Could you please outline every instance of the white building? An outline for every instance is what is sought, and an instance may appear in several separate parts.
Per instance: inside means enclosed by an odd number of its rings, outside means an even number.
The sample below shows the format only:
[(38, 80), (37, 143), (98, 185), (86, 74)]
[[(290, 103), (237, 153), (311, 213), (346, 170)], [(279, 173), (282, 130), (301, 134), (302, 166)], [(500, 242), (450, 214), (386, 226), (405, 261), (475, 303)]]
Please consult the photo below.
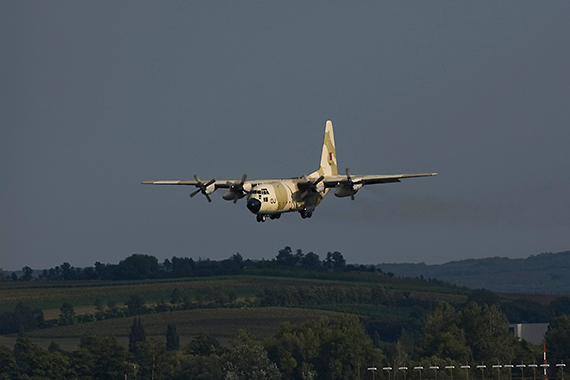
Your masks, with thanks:
[(514, 335), (520, 339), (524, 339), (529, 342), (536, 344), (540, 344), (544, 341), (544, 336), (548, 328), (549, 324), (547, 323), (521, 323), (517, 324), (511, 324), (508, 329), (515, 334)]

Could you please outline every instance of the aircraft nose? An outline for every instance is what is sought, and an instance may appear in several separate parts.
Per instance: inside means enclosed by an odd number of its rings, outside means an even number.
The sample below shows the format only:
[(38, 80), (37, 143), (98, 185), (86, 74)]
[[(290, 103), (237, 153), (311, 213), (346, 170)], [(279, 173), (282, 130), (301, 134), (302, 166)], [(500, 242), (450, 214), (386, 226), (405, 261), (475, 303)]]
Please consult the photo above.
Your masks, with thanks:
[(249, 199), (247, 203), (247, 207), (251, 212), (255, 214), (259, 211), (261, 207), (261, 203), (258, 199), (252, 198), (250, 199)]

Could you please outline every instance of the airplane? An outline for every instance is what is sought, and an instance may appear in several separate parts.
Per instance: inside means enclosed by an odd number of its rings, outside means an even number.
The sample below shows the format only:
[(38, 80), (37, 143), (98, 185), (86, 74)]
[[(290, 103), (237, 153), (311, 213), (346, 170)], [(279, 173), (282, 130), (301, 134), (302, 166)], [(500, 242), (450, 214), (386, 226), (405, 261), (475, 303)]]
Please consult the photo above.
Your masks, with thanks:
[(325, 127), (325, 132), (319, 169), (311, 174), (295, 178), (277, 179), (247, 180), (247, 174), (243, 174), (241, 180), (220, 180), (212, 179), (204, 183), (195, 173), (194, 180), (173, 180), (143, 181), (142, 184), (161, 185), (189, 185), (198, 188), (189, 195), (193, 197), (201, 192), (210, 203), (212, 200), (210, 195), (219, 188), (227, 189), (222, 198), (227, 201), (231, 201), (235, 204), (240, 199), (245, 197), (247, 201), (246, 206), (248, 210), (255, 214), (258, 222), (265, 222), (267, 217), (271, 219), (279, 219), (283, 213), (298, 212), (303, 219), (311, 218), (315, 209), (322, 201), (331, 189), (335, 189), (334, 193), (336, 197), (350, 197), (353, 201), (357, 192), (365, 185), (400, 182), (402, 178), (408, 178), (434, 176), (438, 173), (401, 174), (391, 175), (353, 175), (347, 167), (344, 175), (338, 175), (336, 151), (332, 121), (328, 120)]

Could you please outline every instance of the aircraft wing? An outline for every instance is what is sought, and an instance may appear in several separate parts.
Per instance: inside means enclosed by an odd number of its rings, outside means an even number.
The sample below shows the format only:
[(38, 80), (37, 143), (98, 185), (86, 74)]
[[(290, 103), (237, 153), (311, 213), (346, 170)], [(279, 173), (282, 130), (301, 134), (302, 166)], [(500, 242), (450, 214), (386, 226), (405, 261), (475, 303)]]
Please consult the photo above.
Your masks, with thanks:
[(222, 196), (225, 200), (234, 200), (234, 204), (239, 199), (243, 198), (251, 189), (252, 185), (251, 181), (246, 181), (248, 175), (244, 174), (240, 180), (235, 181), (210, 179), (208, 182), (203, 181), (196, 175), (194, 175), (194, 180), (170, 180), (148, 181), (143, 181), (142, 184), (159, 185), (185, 185), (194, 186), (198, 189), (189, 195), (193, 198), (196, 194), (201, 193), (206, 196), (207, 200), (211, 202), (210, 194), (219, 188), (225, 188), (229, 190)]
[[(156, 181), (143, 181), (142, 184), (159, 185), (191, 185), (199, 187), (202, 181), (190, 180), (160, 180)], [(229, 180), (216, 180), (214, 183), (216, 189), (219, 188), (230, 188), (231, 184)]]
[(247, 177), (247, 174), (244, 174), (240, 180), (220, 180), (212, 179), (209, 181), (203, 181), (194, 173), (194, 180), (169, 180), (147, 181), (143, 181), (142, 184), (161, 185), (187, 185), (194, 186), (200, 188), (210, 188), (213, 190), (220, 188), (231, 188), (237, 191), (235, 187), (239, 187), (239, 190), (243, 190), (245, 186), (246, 187), (251, 188), (251, 181), (246, 181)]
[(406, 174), (384, 175), (341, 175), (325, 176), (323, 183), (326, 188), (331, 188), (344, 185), (355, 184), (363, 185), (376, 184), (400, 182), (401, 179), (408, 178), (435, 176), (438, 173), (417, 173), (415, 174)]

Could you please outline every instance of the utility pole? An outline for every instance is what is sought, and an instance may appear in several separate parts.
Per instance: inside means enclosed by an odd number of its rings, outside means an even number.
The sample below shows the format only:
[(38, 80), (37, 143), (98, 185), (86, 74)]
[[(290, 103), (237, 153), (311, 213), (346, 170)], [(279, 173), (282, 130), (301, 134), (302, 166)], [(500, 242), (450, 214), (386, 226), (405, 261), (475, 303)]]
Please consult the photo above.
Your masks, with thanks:
[(486, 367), (486, 365), (482, 364), (480, 366), (479, 364), (476, 368), (480, 369), (482, 373), (482, 380), (486, 379), (484, 377), (484, 370)]
[(543, 340), (542, 343), (542, 355), (544, 359), (544, 365), (540, 366), (543, 367), (544, 367), (544, 380), (548, 380), (548, 378), (546, 375), (546, 367), (548, 363), (546, 361), (546, 340)]
[(465, 369), (466, 371), (466, 379), (469, 380), (469, 371), (471, 367), (468, 365), (465, 365), (461, 366), (461, 369)]
[(375, 373), (377, 370), (377, 369), (374, 365), (373, 367), (369, 367), (367, 370), (372, 372), (373, 378), (373, 380), (375, 380)]
[(497, 365), (493, 365), (492, 368), (496, 368), (497, 370), (497, 379), (500, 380), (500, 370), (502, 367), (502, 365), (498, 364)]

